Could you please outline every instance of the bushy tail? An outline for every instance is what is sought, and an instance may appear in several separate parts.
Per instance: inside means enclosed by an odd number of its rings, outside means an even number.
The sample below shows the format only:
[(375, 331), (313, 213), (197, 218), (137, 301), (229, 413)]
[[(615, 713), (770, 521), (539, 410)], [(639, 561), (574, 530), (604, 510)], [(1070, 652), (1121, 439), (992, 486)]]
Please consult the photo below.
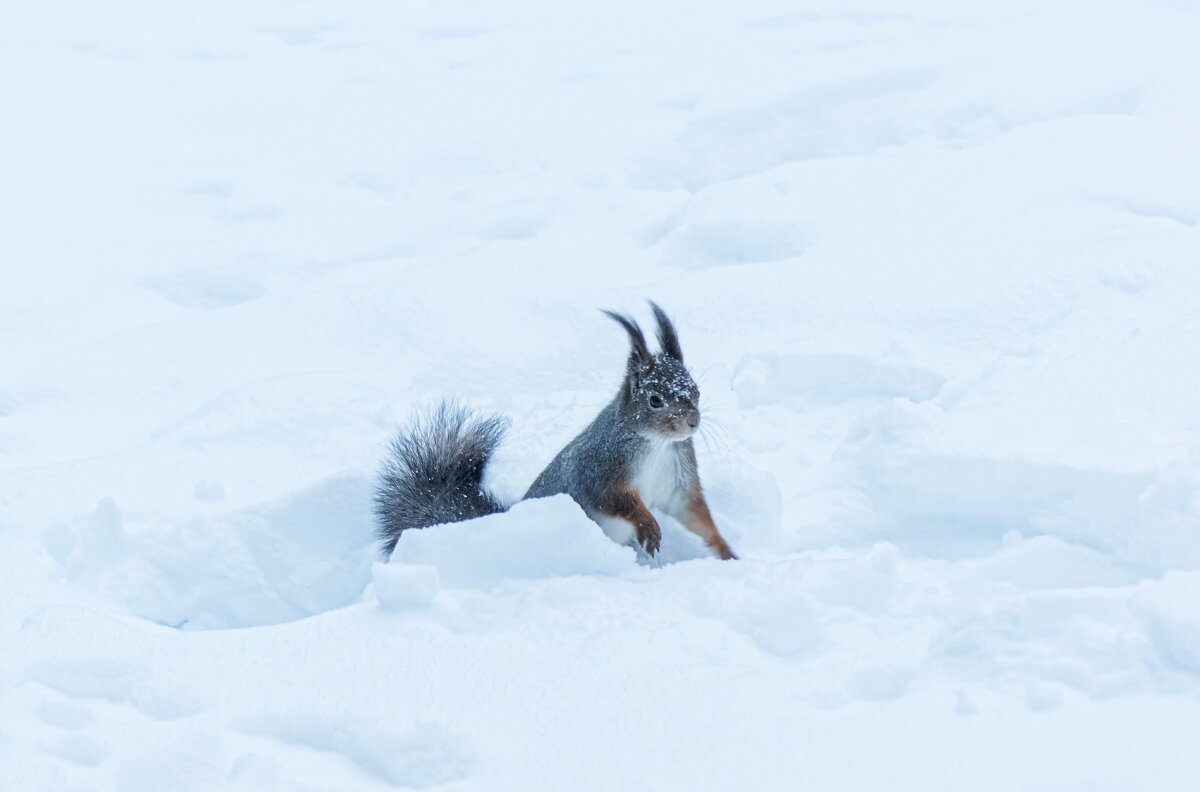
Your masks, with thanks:
[(392, 441), (380, 473), (375, 495), (377, 533), (383, 556), (389, 558), (403, 530), (461, 521), (502, 511), (504, 507), (480, 486), (485, 466), (504, 435), (506, 425), (502, 418), (495, 416), (476, 416), (460, 405), (444, 402), (426, 415), (415, 417)]

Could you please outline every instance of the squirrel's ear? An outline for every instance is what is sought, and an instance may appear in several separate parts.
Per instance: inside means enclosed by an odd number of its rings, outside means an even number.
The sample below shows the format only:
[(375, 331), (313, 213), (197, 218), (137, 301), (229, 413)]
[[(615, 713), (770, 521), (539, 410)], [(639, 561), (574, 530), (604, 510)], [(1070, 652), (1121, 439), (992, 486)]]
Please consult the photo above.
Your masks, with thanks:
[(641, 329), (635, 321), (628, 317), (605, 309), (604, 313), (623, 327), (629, 335), (631, 347), (631, 364), (643, 370), (649, 369), (653, 363), (653, 359)]
[(675, 329), (671, 321), (663, 309), (653, 301), (649, 301), (658, 325), (658, 339), (663, 352), (672, 358), (682, 363), (683, 355), (680, 343)]

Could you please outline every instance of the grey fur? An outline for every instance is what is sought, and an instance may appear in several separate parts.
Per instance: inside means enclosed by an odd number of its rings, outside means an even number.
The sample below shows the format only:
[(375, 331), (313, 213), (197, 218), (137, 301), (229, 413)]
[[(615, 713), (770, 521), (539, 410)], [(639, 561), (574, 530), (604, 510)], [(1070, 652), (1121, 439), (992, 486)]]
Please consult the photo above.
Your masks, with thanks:
[[(617, 395), (582, 432), (563, 449), (531, 485), (524, 498), (545, 497), (561, 493), (568, 493), (593, 517), (590, 507), (601, 502), (603, 494), (630, 483), (641, 463), (653, 452), (660, 452), (663, 442), (671, 443), (666, 451), (680, 455), (688, 470), (696, 471), (694, 447), (690, 436), (679, 438), (689, 432), (688, 417), (698, 420), (698, 389), (682, 362), (664, 351), (652, 356), (649, 366), (642, 364), (637, 339), (642, 332), (629, 317), (608, 314), (624, 326), (631, 325), (632, 350), (625, 379)], [(662, 407), (655, 409), (650, 401), (655, 395), (662, 399)]]
[(476, 416), (460, 405), (443, 402), (425, 416), (418, 416), (392, 440), (380, 473), (375, 495), (375, 511), (378, 521), (377, 534), (383, 557), (390, 556), (403, 530), (461, 521), (502, 511), (504, 507), (482, 487), (482, 477), (487, 462), (503, 438), (506, 425), (502, 418), (494, 416)]

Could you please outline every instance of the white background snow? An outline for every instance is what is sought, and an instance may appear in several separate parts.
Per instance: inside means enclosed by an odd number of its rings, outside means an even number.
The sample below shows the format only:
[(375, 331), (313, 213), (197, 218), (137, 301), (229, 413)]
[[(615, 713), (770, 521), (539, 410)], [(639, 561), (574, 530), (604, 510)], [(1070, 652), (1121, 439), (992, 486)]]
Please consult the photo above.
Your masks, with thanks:
[[(1196, 790), (1200, 766), (1200, 4), (1194, 1), (790, 3), (321, 2), (21, 3), (5, 10), (0, 50), (0, 790), (699, 790)], [(642, 566), (563, 498), (522, 504), (504, 516), (406, 535), (392, 564), (374, 563), (369, 494), (386, 439), (411, 411), (448, 395), (512, 417), (510, 436), (490, 475), (511, 500), (615, 392), (627, 342), (599, 308), (647, 313), (647, 296), (672, 312), (707, 406), (699, 461), (717, 520), (742, 560), (715, 562), (679, 526), (667, 525), (662, 566)]]

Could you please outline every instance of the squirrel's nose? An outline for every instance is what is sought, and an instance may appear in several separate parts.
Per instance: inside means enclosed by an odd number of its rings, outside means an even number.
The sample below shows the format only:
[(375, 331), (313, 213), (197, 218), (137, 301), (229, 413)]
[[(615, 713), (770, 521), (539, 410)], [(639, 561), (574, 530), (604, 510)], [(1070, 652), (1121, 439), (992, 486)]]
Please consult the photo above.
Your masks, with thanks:
[(698, 425), (700, 421), (700, 415), (697, 410), (693, 410), (688, 413), (686, 420), (687, 423), (690, 428), (695, 429)]

